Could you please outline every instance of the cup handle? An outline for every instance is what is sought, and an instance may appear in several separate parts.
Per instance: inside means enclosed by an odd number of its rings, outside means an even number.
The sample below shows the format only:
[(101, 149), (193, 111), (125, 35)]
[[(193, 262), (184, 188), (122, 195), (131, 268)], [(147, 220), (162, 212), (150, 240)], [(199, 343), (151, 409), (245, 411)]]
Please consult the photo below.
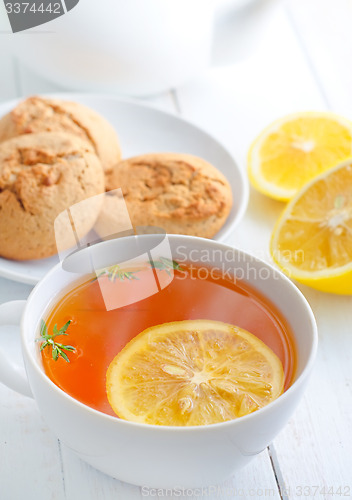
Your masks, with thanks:
[[(23, 367), (19, 366), (5, 354), (0, 347), (0, 382), (2, 383), (11, 389), (25, 396), (33, 398), (33, 396)], [(0, 306), (0, 325), (17, 325), (19, 326), (21, 318), (26, 302), (25, 300), (18, 300), (5, 303)]]

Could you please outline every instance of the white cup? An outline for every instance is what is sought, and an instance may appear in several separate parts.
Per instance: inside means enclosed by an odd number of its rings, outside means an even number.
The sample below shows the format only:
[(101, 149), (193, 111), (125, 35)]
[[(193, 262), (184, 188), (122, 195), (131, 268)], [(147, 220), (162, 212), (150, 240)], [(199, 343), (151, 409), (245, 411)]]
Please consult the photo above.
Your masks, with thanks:
[(209, 62), (212, 31), (213, 11), (212, 0), (106, 0), (98, 2), (94, 0), (81, 0), (73, 10), (42, 28), (51, 31), (40, 36), (28, 36), (25, 32), (16, 34), (16, 52), (23, 61), (29, 63), (32, 69), (45, 77), (71, 88), (96, 90), (98, 89), (131, 95), (152, 94), (179, 84), (205, 68)]
[[(38, 324), (48, 305), (48, 297), (53, 298), (64, 288), (77, 279), (78, 275), (63, 270), (60, 264), (53, 268), (34, 289), (27, 301), (15, 301), (0, 306), (0, 324), (17, 324), (22, 316), (21, 327), (22, 350), (27, 377), (20, 373), (12, 361), (0, 355), (0, 381), (23, 394), (33, 396), (47, 424), (60, 439), (83, 460), (107, 474), (126, 482), (147, 487), (168, 488), (213, 485), (224, 481), (238, 469), (244, 466), (270, 444), (291, 416), (301, 397), (311, 371), (317, 347), (317, 331), (314, 316), (305, 298), (290, 280), (271, 266), (245, 253), (218, 242), (188, 236), (168, 235), (173, 258), (178, 259), (187, 255), (188, 260), (196, 262), (207, 253), (208, 259), (207, 265), (230, 270), (265, 296), (279, 309), (290, 325), (295, 339), (297, 355), (297, 368), (294, 382), (279, 398), (260, 410), (238, 419), (217, 424), (195, 427), (169, 427), (148, 425), (125, 421), (94, 410), (71, 397), (55, 385), (45, 374), (35, 339), (38, 335)], [(119, 248), (133, 251), (134, 236), (116, 240), (111, 240), (97, 244), (94, 250), (111, 256), (118, 255)], [(158, 235), (144, 235), (138, 237), (153, 247)]]
[[(253, 40), (259, 39), (271, 8), (279, 0), (231, 0), (231, 4), (249, 4), (247, 10), (242, 9), (238, 16), (234, 13), (226, 14), (225, 23), (214, 23), (227, 0), (123, 0), (81, 0), (71, 11), (47, 24), (35, 28), (35, 36), (25, 31), (16, 33), (7, 44), (6, 50), (13, 46), (16, 54), (30, 69), (50, 80), (67, 88), (82, 90), (110, 92), (133, 96), (151, 95), (176, 87), (204, 71), (211, 64), (212, 54), (234, 52), (234, 58), (230, 53), (227, 61), (232, 62), (238, 55), (237, 46), (251, 45)], [(248, 34), (244, 40), (236, 38), (236, 31)], [(214, 25), (218, 28), (214, 39)], [(220, 63), (225, 63), (221, 54)]]

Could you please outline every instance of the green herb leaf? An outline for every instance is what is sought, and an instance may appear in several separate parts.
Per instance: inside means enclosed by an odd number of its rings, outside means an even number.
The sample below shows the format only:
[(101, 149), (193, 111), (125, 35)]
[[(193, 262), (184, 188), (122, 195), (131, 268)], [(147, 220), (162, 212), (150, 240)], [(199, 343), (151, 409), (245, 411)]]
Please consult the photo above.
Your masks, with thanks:
[(36, 342), (42, 342), (40, 349), (41, 353), (45, 348), (51, 348), (52, 352), (52, 357), (56, 362), (60, 356), (67, 362), (71, 362), (70, 361), (67, 355), (64, 351), (76, 352), (76, 348), (70, 345), (66, 345), (61, 343), (56, 343), (54, 340), (55, 337), (62, 335), (68, 335), (66, 331), (72, 320), (70, 320), (62, 327), (58, 331), (57, 325), (54, 326), (52, 335), (49, 336), (47, 326), (44, 320), (41, 320), (40, 329), (40, 338), (35, 339)]
[[(112, 283), (117, 279), (120, 281), (130, 280), (136, 280), (140, 279), (134, 275), (139, 272), (139, 270), (133, 271), (123, 271), (119, 265), (114, 265), (109, 267), (102, 270), (92, 281), (101, 278), (99, 277), (107, 276)], [(171, 275), (171, 270), (181, 270), (183, 269), (180, 264), (173, 260), (163, 257), (158, 257), (160, 259), (149, 262), (150, 266), (161, 271), (165, 270), (170, 277)]]
[(60, 349), (65, 349), (65, 350), (74, 352), (76, 350), (73, 346), (67, 345), (56, 343), (56, 346)]
[(71, 322), (71, 320), (69, 320), (59, 331), (59, 335), (69, 335), (66, 332), (67, 329)]
[(107, 276), (111, 282), (113, 282), (117, 279), (120, 281), (124, 281), (125, 279), (132, 280), (138, 280), (138, 279), (135, 275), (135, 273), (139, 272), (139, 270), (133, 271), (122, 271), (119, 265), (115, 265), (108, 268), (106, 268), (96, 277), (99, 278), (103, 276)]
[(171, 275), (171, 270), (180, 270), (184, 269), (180, 266), (180, 264), (173, 260), (163, 257), (159, 257), (159, 260), (154, 261), (150, 262), (151, 267), (157, 269), (161, 270), (165, 270), (170, 277)]
[(40, 335), (43, 337), (47, 335), (47, 326), (44, 320), (42, 318), (41, 322), (40, 331)]
[(63, 359), (67, 362), (70, 362), (68, 357), (65, 352), (61, 351), (60, 354)]
[(154, 261), (151, 263), (151, 267), (153, 268), (160, 269), (162, 270), (165, 269), (165, 265), (162, 262)]

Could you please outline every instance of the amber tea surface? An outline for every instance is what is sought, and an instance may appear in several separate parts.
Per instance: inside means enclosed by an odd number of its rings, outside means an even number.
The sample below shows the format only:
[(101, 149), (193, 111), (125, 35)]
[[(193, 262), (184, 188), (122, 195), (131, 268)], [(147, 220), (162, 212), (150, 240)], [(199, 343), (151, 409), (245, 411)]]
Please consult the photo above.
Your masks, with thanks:
[[(42, 356), (45, 372), (53, 382), (68, 394), (86, 405), (110, 415), (116, 416), (109, 403), (106, 392), (106, 374), (110, 364), (116, 355), (125, 347), (127, 343), (147, 328), (164, 323), (177, 321), (202, 319), (220, 321), (234, 325), (249, 331), (269, 346), (281, 360), (285, 375), (285, 390), (293, 382), (296, 360), (294, 341), (288, 325), (280, 313), (268, 300), (242, 281), (230, 281), (214, 269), (207, 273), (204, 268), (194, 264), (182, 263), (182, 270), (174, 270), (174, 278), (168, 286), (157, 293), (130, 305), (107, 311), (101, 291), (103, 285), (105, 294), (133, 294), (134, 287), (149, 286), (153, 275), (149, 270), (142, 270), (133, 276), (102, 275), (98, 280), (91, 276), (80, 282), (75, 284), (59, 298), (44, 319), (50, 335), (53, 331), (56, 324), (58, 329), (70, 321), (66, 331), (67, 336), (57, 336), (55, 341), (74, 347), (75, 351), (66, 351), (69, 363), (60, 356), (54, 361), (51, 348), (43, 349)], [(160, 276), (168, 270), (154, 269), (155, 274)]]

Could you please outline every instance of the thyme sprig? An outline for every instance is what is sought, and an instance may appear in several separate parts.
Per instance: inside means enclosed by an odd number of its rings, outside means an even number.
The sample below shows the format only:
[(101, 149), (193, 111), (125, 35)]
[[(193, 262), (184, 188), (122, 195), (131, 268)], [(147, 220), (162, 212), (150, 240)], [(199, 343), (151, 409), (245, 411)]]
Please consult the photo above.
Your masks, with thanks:
[(180, 270), (184, 269), (180, 266), (180, 264), (173, 260), (163, 257), (159, 257), (159, 260), (153, 260), (150, 264), (152, 268), (160, 270), (165, 270), (170, 277), (171, 275), (171, 270)]
[[(92, 281), (99, 279), (100, 277), (107, 276), (110, 281), (114, 283), (117, 278), (119, 281), (132, 280), (136, 280), (140, 279), (134, 275), (141, 270), (130, 271), (126, 271), (122, 269), (118, 264), (115, 265), (111, 266), (103, 269)], [(149, 261), (149, 265), (153, 268), (162, 271), (166, 271), (169, 276), (171, 276), (171, 270), (182, 270), (183, 268), (175, 261), (164, 257), (160, 257), (156, 260)]]
[(114, 265), (105, 269), (96, 277), (99, 278), (102, 276), (108, 276), (109, 280), (113, 282), (117, 279), (120, 281), (124, 281), (125, 279), (130, 280), (136, 280), (140, 279), (135, 276), (135, 273), (139, 272), (138, 270), (134, 271), (123, 271), (119, 265)]
[(67, 336), (66, 331), (72, 320), (70, 320), (62, 327), (58, 331), (56, 323), (53, 329), (53, 334), (49, 335), (47, 326), (44, 320), (42, 318), (40, 328), (40, 338), (35, 339), (36, 342), (43, 342), (40, 346), (40, 352), (47, 348), (51, 349), (52, 353), (52, 357), (56, 362), (60, 356), (67, 362), (71, 362), (70, 361), (67, 355), (64, 351), (74, 352), (76, 351), (75, 347), (56, 342), (54, 339), (58, 336), (63, 335)]

